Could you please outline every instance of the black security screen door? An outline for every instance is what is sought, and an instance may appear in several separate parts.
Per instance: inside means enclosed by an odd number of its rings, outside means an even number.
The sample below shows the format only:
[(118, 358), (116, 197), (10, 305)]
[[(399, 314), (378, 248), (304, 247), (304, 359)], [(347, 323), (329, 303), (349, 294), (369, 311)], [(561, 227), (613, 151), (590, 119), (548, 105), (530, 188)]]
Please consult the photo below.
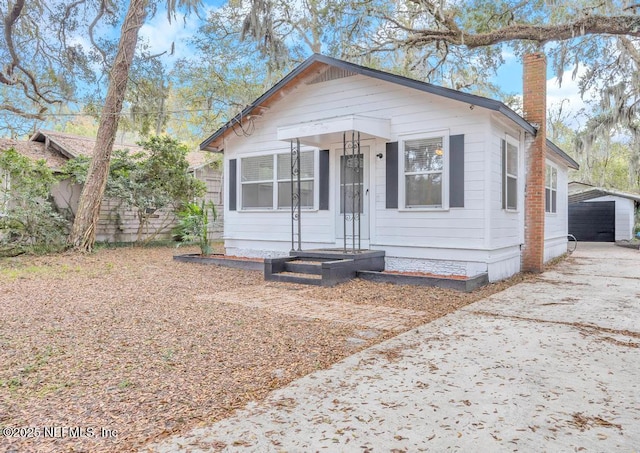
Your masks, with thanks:
[[(364, 167), (364, 157), (360, 149), (360, 133), (355, 131), (343, 132), (343, 143), (342, 154), (340, 157), (340, 213), (343, 219), (343, 249), (345, 253), (348, 251), (355, 252), (361, 250), (361, 214), (363, 213)], [(351, 240), (351, 244), (348, 244), (348, 236)]]

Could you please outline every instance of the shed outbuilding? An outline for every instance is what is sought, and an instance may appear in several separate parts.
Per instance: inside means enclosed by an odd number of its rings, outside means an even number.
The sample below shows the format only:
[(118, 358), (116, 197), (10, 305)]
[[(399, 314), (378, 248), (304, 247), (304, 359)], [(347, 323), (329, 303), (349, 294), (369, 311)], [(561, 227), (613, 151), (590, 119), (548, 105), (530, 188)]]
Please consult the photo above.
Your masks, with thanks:
[(598, 187), (584, 183), (572, 182), (569, 185), (569, 233), (575, 235), (579, 241), (604, 242), (610, 242), (628, 240), (632, 239), (634, 232), (635, 221), (640, 202), (640, 194), (631, 193)]

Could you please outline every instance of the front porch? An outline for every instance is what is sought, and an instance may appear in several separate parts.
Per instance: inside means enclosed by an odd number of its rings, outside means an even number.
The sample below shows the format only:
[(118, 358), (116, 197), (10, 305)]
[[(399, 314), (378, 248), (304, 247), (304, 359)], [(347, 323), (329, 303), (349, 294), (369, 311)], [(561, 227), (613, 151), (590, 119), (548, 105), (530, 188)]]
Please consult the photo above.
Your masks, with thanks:
[[(289, 142), (291, 149), (291, 251), (288, 257), (266, 258), (264, 270), (265, 280), (327, 286), (332, 286), (355, 278), (359, 271), (384, 271), (384, 251), (366, 250), (369, 238), (369, 224), (368, 207), (369, 181), (368, 146), (363, 150), (362, 140), (389, 139), (390, 120), (353, 115), (347, 115), (278, 127), (277, 139)], [(320, 149), (328, 148), (327, 154), (333, 151), (335, 155), (334, 161), (337, 166), (334, 179), (334, 201), (325, 200), (326, 208), (335, 213), (336, 229), (336, 245), (341, 244), (342, 248), (330, 248), (303, 250), (302, 226), (303, 212), (302, 208), (301, 159), (301, 145), (312, 146)], [(324, 174), (329, 174), (328, 164)]]
[(303, 243), (302, 228), (304, 208), (309, 208), (313, 205), (303, 187), (305, 175), (308, 179), (310, 175), (304, 164), (302, 156), (302, 146), (318, 148), (320, 156), (319, 160), (318, 209), (330, 212), (334, 217), (334, 236), (337, 245), (342, 245), (342, 253), (355, 253), (367, 248), (369, 242), (372, 205), (371, 204), (370, 186), (372, 182), (372, 151), (377, 153), (380, 159), (382, 154), (373, 151), (379, 140), (390, 140), (390, 121), (386, 119), (367, 117), (360, 115), (346, 115), (336, 117), (278, 127), (276, 139), (290, 143), (290, 170), (291, 250), (301, 252)]
[(264, 260), (264, 274), (265, 280), (325, 286), (333, 286), (339, 283), (345, 282), (357, 277), (359, 272), (364, 271), (380, 272), (384, 270), (385, 264), (384, 259), (385, 251), (359, 250), (346, 252), (342, 249), (318, 249), (320, 250), (292, 251), (288, 257), (274, 258), (268, 258)]

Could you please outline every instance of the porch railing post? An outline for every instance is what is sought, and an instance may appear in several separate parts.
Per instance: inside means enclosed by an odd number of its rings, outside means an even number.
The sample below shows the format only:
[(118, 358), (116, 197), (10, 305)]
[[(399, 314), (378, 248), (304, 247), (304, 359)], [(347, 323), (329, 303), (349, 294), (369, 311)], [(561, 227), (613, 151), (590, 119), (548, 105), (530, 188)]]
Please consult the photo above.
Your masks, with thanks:
[(296, 251), (296, 237), (297, 239), (297, 250), (301, 252), (301, 186), (300, 163), (300, 143), (298, 138), (296, 141), (295, 146), (293, 141), (291, 141), (290, 161), (291, 165), (290, 185), (291, 191), (291, 250)]
[(298, 231), (298, 251), (301, 251), (301, 206), (302, 202), (301, 197), (301, 173), (300, 169), (301, 163), (300, 142), (299, 139), (296, 139), (297, 157), (297, 191), (298, 211), (297, 215)]
[(361, 250), (361, 210), (364, 211), (364, 200), (362, 191), (364, 190), (364, 155), (362, 155), (362, 165), (360, 165), (360, 158), (361, 154), (360, 143), (360, 133), (358, 130), (357, 137), (357, 151), (358, 161), (357, 159), (359, 177), (359, 181), (361, 180), (363, 184), (359, 184), (358, 197), (357, 217), (358, 221), (358, 251)]
[(295, 233), (294, 222), (295, 218), (294, 203), (294, 182), (293, 178), (294, 172), (294, 152), (293, 143), (291, 140), (290, 145), (290, 162), (291, 176), (290, 180), (291, 196), (291, 251), (295, 250), (294, 243), (295, 245)]
[(347, 161), (346, 152), (346, 130), (343, 133), (343, 149), (342, 160), (340, 164), (340, 169), (341, 173), (340, 178), (340, 183), (342, 191), (342, 199), (343, 221), (343, 250), (345, 254), (347, 250), (347, 216), (346, 193), (346, 183), (345, 181)]
[(351, 186), (352, 198), (352, 239), (351, 244), (352, 252), (356, 253), (355, 252), (356, 230), (356, 218), (358, 214), (356, 210), (356, 205), (357, 195), (356, 185), (357, 181), (356, 178), (358, 171), (359, 163), (358, 158), (356, 154), (355, 131), (353, 129), (351, 132), (351, 165), (350, 165), (352, 176)]

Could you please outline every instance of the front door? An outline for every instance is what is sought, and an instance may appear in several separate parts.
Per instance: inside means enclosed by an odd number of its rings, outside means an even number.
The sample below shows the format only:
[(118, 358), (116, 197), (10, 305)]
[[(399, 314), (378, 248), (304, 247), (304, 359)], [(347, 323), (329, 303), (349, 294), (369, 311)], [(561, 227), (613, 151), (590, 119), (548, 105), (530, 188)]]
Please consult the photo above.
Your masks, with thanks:
[(338, 185), (336, 205), (340, 208), (336, 211), (336, 230), (339, 247), (344, 244), (346, 230), (346, 248), (367, 248), (369, 237), (369, 160), (370, 146), (361, 145), (358, 153), (351, 153), (350, 149), (344, 156), (342, 147), (335, 149), (337, 166), (336, 172)]

